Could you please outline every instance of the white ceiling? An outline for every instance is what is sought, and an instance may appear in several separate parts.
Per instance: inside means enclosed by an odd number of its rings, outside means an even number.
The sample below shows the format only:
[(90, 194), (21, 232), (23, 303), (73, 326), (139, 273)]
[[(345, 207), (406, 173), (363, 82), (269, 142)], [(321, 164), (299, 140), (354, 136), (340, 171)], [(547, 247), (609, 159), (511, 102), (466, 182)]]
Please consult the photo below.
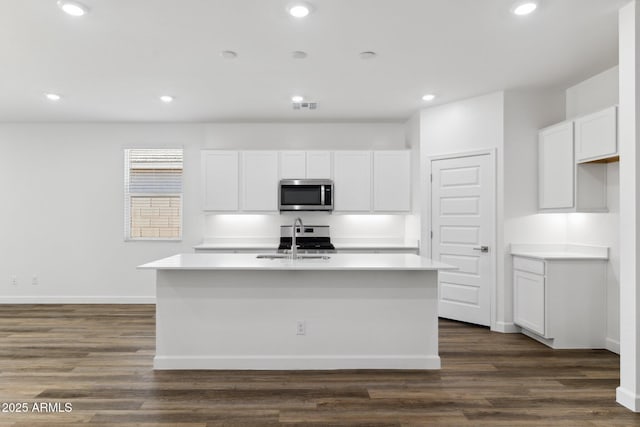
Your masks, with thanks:
[[(617, 9), (629, 0), (545, 0), (535, 14), (522, 18), (510, 14), (512, 0), (310, 0), (316, 10), (302, 21), (291, 17), (284, 11), (290, 0), (82, 0), (92, 10), (85, 17), (75, 18), (62, 13), (54, 0), (0, 0), (0, 121), (301, 121), (404, 120), (421, 108), (498, 90), (521, 87), (567, 86), (617, 64)], [(320, 104), (316, 111), (293, 111), (289, 97), (299, 93)], [(43, 92), (60, 92), (65, 98), (56, 104), (45, 99)], [(302, 61), (290, 58), (292, 50), (306, 50), (310, 56)], [(233, 60), (222, 59), (220, 50), (236, 50), (240, 56)], [(177, 97), (171, 105), (162, 104), (157, 96), (167, 93)], [(361, 60), (357, 53), (368, 50), (379, 53), (375, 59)], [(428, 104), (421, 100), (422, 94), (436, 92), (439, 99)]]

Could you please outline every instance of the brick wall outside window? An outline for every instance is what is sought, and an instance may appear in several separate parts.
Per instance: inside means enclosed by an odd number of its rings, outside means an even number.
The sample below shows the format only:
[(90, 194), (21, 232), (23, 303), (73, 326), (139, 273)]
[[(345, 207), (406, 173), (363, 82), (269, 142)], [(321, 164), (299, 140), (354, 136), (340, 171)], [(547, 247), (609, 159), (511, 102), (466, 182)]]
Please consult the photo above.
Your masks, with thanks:
[(131, 196), (131, 238), (179, 238), (181, 222), (180, 215), (180, 205), (181, 201), (179, 196)]

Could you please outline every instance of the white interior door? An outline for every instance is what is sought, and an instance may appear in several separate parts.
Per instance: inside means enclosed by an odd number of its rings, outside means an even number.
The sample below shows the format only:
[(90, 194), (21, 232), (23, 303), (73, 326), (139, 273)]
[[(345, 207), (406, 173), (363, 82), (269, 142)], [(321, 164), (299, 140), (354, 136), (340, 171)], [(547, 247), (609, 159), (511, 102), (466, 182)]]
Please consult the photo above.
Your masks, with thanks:
[(432, 258), (458, 267), (456, 271), (440, 271), (439, 276), (438, 296), (439, 300), (439, 316), (456, 320), (488, 326), (491, 322), (491, 303), (492, 287), (495, 282), (495, 248), (491, 247), (495, 240), (495, 184), (493, 158), (488, 154), (435, 160), (431, 161), (432, 171), (431, 198), (432, 244)]

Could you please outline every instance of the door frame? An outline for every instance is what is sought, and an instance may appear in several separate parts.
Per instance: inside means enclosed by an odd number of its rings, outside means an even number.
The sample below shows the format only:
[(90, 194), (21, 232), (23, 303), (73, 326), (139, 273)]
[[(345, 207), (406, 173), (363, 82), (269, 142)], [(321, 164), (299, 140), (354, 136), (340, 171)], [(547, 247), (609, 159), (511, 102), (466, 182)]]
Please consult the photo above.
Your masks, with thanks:
[(422, 179), (427, 181), (425, 185), (426, 191), (423, 192), (422, 206), (423, 218), (421, 225), (423, 241), (430, 242), (426, 245), (421, 245), (421, 249), (427, 249), (426, 257), (431, 258), (433, 252), (432, 249), (433, 242), (429, 234), (433, 230), (432, 215), (432, 180), (431, 178), (433, 169), (432, 162), (440, 160), (447, 160), (484, 155), (489, 155), (489, 165), (493, 170), (493, 201), (491, 214), (493, 218), (493, 233), (488, 243), (491, 249), (489, 254), (492, 258), (490, 263), (492, 279), (489, 284), (490, 288), (490, 330), (497, 330), (497, 314), (498, 298), (497, 294), (498, 280), (498, 254), (502, 252), (502, 245), (497, 246), (499, 225), (498, 216), (498, 185), (499, 179), (496, 158), (497, 149), (495, 148), (477, 150), (430, 156), (426, 157), (426, 163), (423, 167), (427, 174)]

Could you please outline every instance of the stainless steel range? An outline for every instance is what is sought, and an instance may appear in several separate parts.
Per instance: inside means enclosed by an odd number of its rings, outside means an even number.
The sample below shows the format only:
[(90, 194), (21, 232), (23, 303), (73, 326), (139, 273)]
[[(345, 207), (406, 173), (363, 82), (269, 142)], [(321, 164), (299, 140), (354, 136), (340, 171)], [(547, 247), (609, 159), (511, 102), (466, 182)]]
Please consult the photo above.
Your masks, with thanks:
[[(298, 250), (307, 252), (328, 253), (335, 253), (335, 246), (331, 243), (330, 238), (329, 226), (305, 225), (300, 228), (299, 224), (296, 228), (296, 234)], [(291, 250), (293, 235), (293, 227), (289, 225), (282, 225), (281, 230), (280, 243), (278, 248), (278, 252), (282, 252)]]

